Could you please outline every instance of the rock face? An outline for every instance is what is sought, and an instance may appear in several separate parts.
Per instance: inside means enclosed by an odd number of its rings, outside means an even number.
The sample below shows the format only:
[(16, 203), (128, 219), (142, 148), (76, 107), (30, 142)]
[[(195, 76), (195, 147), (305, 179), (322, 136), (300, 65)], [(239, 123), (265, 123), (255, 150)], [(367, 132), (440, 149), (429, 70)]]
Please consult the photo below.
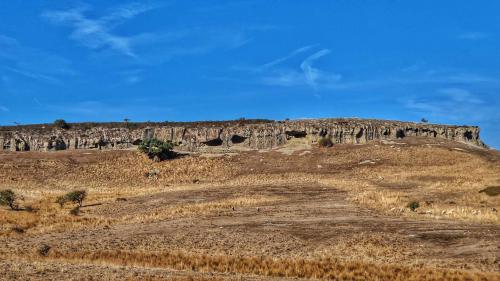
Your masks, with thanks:
[(72, 124), (72, 128), (67, 130), (55, 128), (51, 125), (36, 125), (12, 127), (0, 127), (0, 150), (19, 151), (47, 151), (71, 149), (125, 149), (137, 145), (144, 139), (153, 137), (174, 142), (178, 150), (191, 151), (218, 150), (257, 149), (270, 149), (284, 144), (293, 139), (302, 139), (307, 142), (316, 143), (320, 138), (327, 137), (331, 138), (334, 143), (361, 144), (373, 140), (386, 140), (402, 138), (413, 136), (448, 139), (480, 147), (485, 147), (479, 136), (480, 128), (473, 126), (453, 126), (377, 120), (347, 119), (315, 119), (313, 120), (274, 121), (267, 120), (257, 122), (247, 121), (237, 121), (194, 123), (154, 123), (146, 124), (134, 123), (134, 127), (124, 123), (104, 124), (95, 124), (91, 127), (80, 124)]

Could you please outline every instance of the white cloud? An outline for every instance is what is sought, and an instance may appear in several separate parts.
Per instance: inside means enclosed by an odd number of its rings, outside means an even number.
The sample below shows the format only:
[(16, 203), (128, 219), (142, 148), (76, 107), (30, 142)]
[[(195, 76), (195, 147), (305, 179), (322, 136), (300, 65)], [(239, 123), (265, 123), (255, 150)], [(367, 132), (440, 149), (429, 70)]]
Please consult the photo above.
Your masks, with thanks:
[(307, 51), (319, 45), (315, 44), (314, 45), (310, 45), (299, 48), (293, 51), (287, 55), (285, 56), (274, 60), (261, 66), (260, 69), (269, 68), (281, 63), (282, 63), (297, 55)]
[(135, 3), (122, 6), (116, 8), (107, 15), (101, 17), (93, 18), (86, 16), (87, 7), (83, 7), (62, 11), (46, 11), (42, 13), (42, 17), (56, 24), (64, 24), (68, 25), (73, 29), (69, 38), (78, 42), (84, 46), (92, 49), (109, 48), (125, 55), (132, 57), (137, 57), (133, 50), (133, 46), (136, 40), (141, 38), (141, 35), (135, 36), (125, 36), (117, 35), (114, 31), (115, 28), (123, 23), (127, 20), (131, 19), (156, 7)]
[(302, 73), (295, 71), (279, 71), (275, 73), (275, 74), (261, 78), (261, 82), (264, 84), (274, 86), (281, 86), (285, 87), (298, 86), (302, 86), (307, 83), (306, 82), (304, 77)]
[(8, 108), (5, 106), (0, 105), (0, 111), (7, 112), (11, 111), (8, 109), (10, 108)]
[(313, 65), (314, 63), (321, 58), (329, 54), (331, 50), (323, 49), (318, 51), (310, 55), (303, 60), (298, 67), (279, 67), (280, 64), (285, 64), (285, 62), (318, 46), (319, 45), (308, 45), (297, 49), (286, 55), (256, 68), (247, 68), (251, 72), (258, 72), (263, 74), (258, 79), (259, 82), (266, 85), (287, 87), (302, 86), (310, 87), (314, 89), (323, 88), (333, 88), (338, 84), (342, 77), (340, 74), (333, 73), (321, 70)]
[(340, 80), (340, 76), (338, 75), (331, 76), (322, 72), (318, 69), (313, 67), (313, 63), (320, 58), (329, 54), (331, 50), (323, 49), (306, 58), (301, 64), (300, 67), (303, 72), (305, 77), (306, 83), (315, 88), (317, 87), (317, 80), (327, 78), (329, 81), (333, 77), (336, 81)]

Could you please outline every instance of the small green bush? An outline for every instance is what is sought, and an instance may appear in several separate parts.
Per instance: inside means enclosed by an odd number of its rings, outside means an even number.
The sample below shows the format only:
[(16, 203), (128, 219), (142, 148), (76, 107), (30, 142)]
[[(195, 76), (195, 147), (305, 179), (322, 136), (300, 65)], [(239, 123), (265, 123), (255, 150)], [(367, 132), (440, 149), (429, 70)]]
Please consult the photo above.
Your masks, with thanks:
[(155, 138), (151, 138), (153, 139), (143, 140), (138, 147), (139, 151), (149, 155), (147, 156), (155, 161), (159, 161), (171, 158), (175, 156), (174, 152), (172, 150), (174, 146), (172, 142), (168, 141), (162, 141)]
[(420, 206), (419, 202), (415, 201), (411, 201), (413, 202), (408, 203), (407, 207), (411, 209), (411, 210), (415, 212), (417, 208), (421, 207)]
[(318, 144), (321, 147), (332, 147), (334, 145), (332, 139), (329, 137), (323, 137), (319, 139)]
[(56, 203), (58, 203), (62, 208), (67, 202), (71, 202), (77, 204), (79, 208), (80, 207), (82, 206), (83, 202), (86, 197), (86, 191), (80, 190), (76, 190), (78, 191), (73, 191), (66, 194), (57, 198)]
[(65, 129), (69, 129), (70, 127), (68, 123), (63, 119), (58, 119), (54, 121), (54, 126), (58, 127), (56, 128)]
[(8, 189), (6, 190), (1, 190), (0, 193), (0, 205), (7, 206), (8, 206), (13, 210), (17, 210), (18, 208), (16, 201), (17, 198), (15, 194), (12, 190)]

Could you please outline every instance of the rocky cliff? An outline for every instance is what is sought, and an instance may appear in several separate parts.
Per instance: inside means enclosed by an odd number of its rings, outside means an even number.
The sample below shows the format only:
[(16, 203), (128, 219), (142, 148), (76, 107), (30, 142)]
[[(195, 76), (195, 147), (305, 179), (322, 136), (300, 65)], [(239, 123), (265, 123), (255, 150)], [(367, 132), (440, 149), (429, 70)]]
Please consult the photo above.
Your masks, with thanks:
[(52, 125), (39, 125), (0, 127), (0, 150), (21, 151), (46, 151), (72, 149), (124, 149), (139, 144), (141, 140), (154, 137), (174, 142), (178, 150), (193, 151), (216, 149), (269, 149), (285, 144), (290, 140), (299, 138), (315, 144), (321, 137), (328, 137), (338, 144), (345, 143), (350, 144), (365, 143), (371, 140), (395, 139), (413, 136), (448, 139), (481, 147), (485, 146), (480, 139), (478, 127), (470, 126), (453, 126), (377, 120), (347, 119), (315, 119), (310, 120), (275, 121), (267, 120), (248, 120), (217, 122), (176, 123), (108, 123), (87, 125), (79, 124), (72, 124), (70, 129), (63, 129), (57, 128)]

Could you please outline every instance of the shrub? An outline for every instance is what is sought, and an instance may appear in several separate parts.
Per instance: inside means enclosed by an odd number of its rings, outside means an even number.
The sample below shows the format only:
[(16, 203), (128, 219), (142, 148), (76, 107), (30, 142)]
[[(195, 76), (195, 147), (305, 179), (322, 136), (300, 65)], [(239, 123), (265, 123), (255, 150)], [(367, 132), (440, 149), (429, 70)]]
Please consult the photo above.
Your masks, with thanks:
[(85, 198), (86, 198), (86, 191), (80, 190), (76, 190), (78, 191), (73, 191), (66, 194), (57, 198), (56, 203), (57, 203), (62, 207), (66, 204), (64, 203), (70, 202), (74, 203), (78, 205), (78, 207), (81, 207)]
[(43, 256), (47, 256), (51, 248), (51, 247), (45, 244), (42, 244), (38, 249), (37, 251), (39, 255)]
[(331, 138), (329, 137), (321, 137), (323, 138), (319, 139), (318, 144), (321, 147), (331, 147), (333, 146), (333, 142)]
[(0, 193), (0, 205), (9, 206), (12, 210), (16, 210), (18, 207), (16, 201), (16, 196), (12, 190), (8, 189), (6, 190), (1, 190)]
[(429, 122), (428, 119), (424, 118), (422, 118), (421, 121), (423, 123), (428, 123)]
[(61, 129), (69, 129), (70, 127), (68, 123), (63, 119), (58, 119), (54, 121), (54, 126), (55, 126)]
[(143, 140), (138, 147), (139, 151), (149, 155), (147, 156), (155, 161), (160, 161), (166, 159), (171, 158), (175, 155), (172, 150), (174, 146), (172, 142), (168, 141), (162, 141), (155, 138), (151, 138), (153, 139)]
[(415, 212), (417, 208), (421, 207), (420, 206), (419, 202), (415, 201), (411, 201), (413, 202), (408, 203), (407, 207), (411, 209), (411, 210)]

